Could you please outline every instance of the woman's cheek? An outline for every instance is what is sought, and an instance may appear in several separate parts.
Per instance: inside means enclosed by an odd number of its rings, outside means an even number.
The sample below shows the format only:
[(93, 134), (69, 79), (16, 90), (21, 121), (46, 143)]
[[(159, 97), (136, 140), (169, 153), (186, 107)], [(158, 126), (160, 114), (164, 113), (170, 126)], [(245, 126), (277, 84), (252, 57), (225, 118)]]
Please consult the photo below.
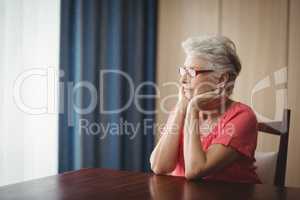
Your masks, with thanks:
[(194, 95), (196, 95), (203, 94), (203, 93), (211, 91), (215, 89), (214, 83), (210, 82), (205, 82), (207, 83), (202, 83), (196, 84), (198, 85), (193, 88), (195, 88), (194, 91)]

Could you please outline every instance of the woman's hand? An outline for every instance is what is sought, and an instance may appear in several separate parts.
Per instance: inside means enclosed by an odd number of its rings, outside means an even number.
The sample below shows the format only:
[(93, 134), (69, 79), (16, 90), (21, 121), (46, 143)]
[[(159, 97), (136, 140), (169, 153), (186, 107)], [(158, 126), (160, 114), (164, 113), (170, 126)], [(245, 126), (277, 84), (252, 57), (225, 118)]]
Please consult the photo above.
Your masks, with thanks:
[(182, 86), (180, 86), (179, 92), (178, 96), (179, 96), (178, 100), (177, 105), (180, 110), (185, 113), (190, 100), (186, 97), (184, 90), (184, 87)]
[(194, 96), (190, 101), (188, 105), (188, 110), (198, 112), (204, 109), (206, 105), (210, 102), (219, 98), (220, 98), (220, 95), (218, 91), (216, 90), (212, 91), (210, 91), (205, 93)]

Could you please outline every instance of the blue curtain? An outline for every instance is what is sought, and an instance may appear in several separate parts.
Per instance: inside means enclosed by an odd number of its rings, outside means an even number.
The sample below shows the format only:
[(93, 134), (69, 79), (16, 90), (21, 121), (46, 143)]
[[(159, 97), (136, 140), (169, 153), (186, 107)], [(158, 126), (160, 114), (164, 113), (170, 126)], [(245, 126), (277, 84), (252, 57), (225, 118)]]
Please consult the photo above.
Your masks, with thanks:
[[(130, 86), (134, 85), (135, 92), (140, 89), (138, 94), (155, 95), (155, 88), (149, 83), (155, 83), (156, 22), (157, 10), (157, 0), (61, 0), (60, 79), (60, 96), (59, 103), (60, 107), (59, 120), (59, 173), (89, 167), (97, 167), (141, 171), (149, 171), (149, 158), (154, 144), (154, 127), (150, 126), (154, 123), (154, 115), (155, 105), (154, 98), (140, 98), (130, 101), (132, 89)], [(102, 111), (112, 111), (123, 107), (128, 104), (128, 108), (116, 113), (106, 113)], [(116, 71), (124, 72), (124, 74), (116, 73)], [(119, 130), (116, 126), (120, 125)]]

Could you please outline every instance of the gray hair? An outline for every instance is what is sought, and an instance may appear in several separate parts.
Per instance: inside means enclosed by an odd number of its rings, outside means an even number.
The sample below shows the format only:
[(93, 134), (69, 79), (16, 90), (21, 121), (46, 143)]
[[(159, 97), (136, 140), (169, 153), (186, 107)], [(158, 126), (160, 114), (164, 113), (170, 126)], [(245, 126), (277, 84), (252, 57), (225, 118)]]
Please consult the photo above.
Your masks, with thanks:
[[(236, 78), (241, 70), (241, 63), (236, 51), (236, 47), (232, 40), (224, 36), (218, 35), (214, 36), (209, 36), (193, 37), (189, 38), (182, 43), (182, 46), (185, 52), (189, 56), (196, 56), (204, 59), (208, 61), (210, 68), (217, 71), (224, 71), (222, 70), (228, 71), (230, 76), (229, 81), (233, 84)], [(233, 86), (229, 92), (231, 95)]]

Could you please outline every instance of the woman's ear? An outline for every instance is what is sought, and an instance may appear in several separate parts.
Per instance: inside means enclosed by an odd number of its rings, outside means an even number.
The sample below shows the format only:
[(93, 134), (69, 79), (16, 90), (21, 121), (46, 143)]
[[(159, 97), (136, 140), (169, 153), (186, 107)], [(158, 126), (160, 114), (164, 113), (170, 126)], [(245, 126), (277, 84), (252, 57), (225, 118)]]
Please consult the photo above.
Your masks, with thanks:
[(224, 73), (220, 76), (219, 81), (219, 83), (217, 85), (217, 90), (219, 94), (221, 94), (226, 95), (226, 91), (227, 83), (229, 82), (229, 78), (230, 78), (228, 73)]
[(229, 81), (229, 73), (224, 73), (220, 76), (219, 81), (220, 88), (221, 87), (225, 87), (226, 83), (230, 82)]

